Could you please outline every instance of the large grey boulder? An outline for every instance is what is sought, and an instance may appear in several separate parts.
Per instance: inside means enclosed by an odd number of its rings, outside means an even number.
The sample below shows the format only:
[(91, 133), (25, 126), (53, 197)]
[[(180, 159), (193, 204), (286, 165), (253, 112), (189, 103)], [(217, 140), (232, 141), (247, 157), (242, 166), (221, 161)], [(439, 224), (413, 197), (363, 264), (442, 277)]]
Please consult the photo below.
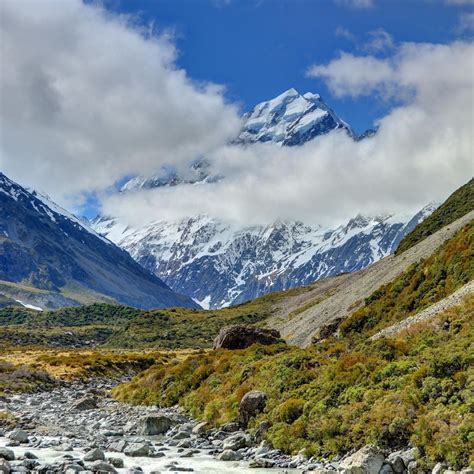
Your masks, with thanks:
[(243, 448), (250, 446), (251, 442), (250, 436), (242, 432), (239, 432), (227, 438), (223, 441), (223, 447), (224, 451), (227, 450), (231, 450), (236, 451)]
[(340, 464), (340, 468), (344, 474), (378, 474), (384, 462), (385, 457), (379, 448), (373, 445), (367, 445), (343, 460)]
[(0, 448), (0, 459), (5, 459), (3, 460), (11, 461), (15, 460), (15, 458), (14, 451), (10, 449), (6, 448)]
[(218, 455), (217, 459), (221, 460), (222, 461), (238, 461), (242, 459), (242, 455), (240, 453), (230, 449), (225, 449), (223, 452)]
[(100, 449), (96, 448), (86, 453), (83, 459), (87, 462), (91, 462), (99, 460), (104, 461), (105, 461), (105, 455), (103, 451)]
[(167, 416), (162, 414), (156, 415), (149, 415), (142, 418), (139, 423), (139, 432), (143, 435), (158, 435), (166, 433), (174, 424), (173, 420)]
[(254, 390), (246, 393), (242, 399), (239, 406), (239, 421), (243, 426), (247, 426), (249, 420), (258, 413), (264, 410), (267, 400), (267, 395), (263, 392)]
[(82, 411), (96, 409), (97, 407), (97, 400), (95, 397), (87, 396), (80, 399), (73, 403), (70, 409), (72, 411)]
[(192, 430), (192, 433), (196, 435), (201, 435), (205, 433), (208, 429), (208, 422), (204, 421), (203, 421), (194, 426)]
[(20, 429), (16, 429), (9, 433), (8, 438), (13, 441), (19, 442), (20, 443), (24, 443), (28, 442), (28, 433), (25, 431)]
[(213, 348), (216, 349), (222, 348), (227, 349), (244, 349), (254, 344), (258, 344), (269, 345), (277, 343), (280, 339), (280, 334), (277, 330), (271, 329), (258, 328), (253, 326), (237, 325), (222, 327), (214, 341)]
[(148, 443), (143, 442), (141, 443), (132, 443), (127, 446), (124, 450), (123, 452), (128, 456), (134, 457), (141, 456), (149, 456), (150, 452), (150, 447)]

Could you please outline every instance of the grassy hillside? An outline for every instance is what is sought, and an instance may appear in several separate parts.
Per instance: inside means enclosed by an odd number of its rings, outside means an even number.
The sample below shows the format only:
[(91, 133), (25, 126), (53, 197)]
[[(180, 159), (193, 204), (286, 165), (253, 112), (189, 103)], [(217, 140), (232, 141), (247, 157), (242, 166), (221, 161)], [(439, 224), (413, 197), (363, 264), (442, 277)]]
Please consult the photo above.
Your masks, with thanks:
[(474, 177), (470, 181), (456, 191), (437, 209), (426, 219), (420, 224), (410, 233), (402, 239), (395, 253), (398, 255), (440, 229), (458, 219), (474, 209)]
[(139, 310), (125, 306), (102, 304), (68, 308), (41, 313), (23, 308), (11, 307), (0, 309), (0, 345), (26, 345), (79, 346), (102, 345), (109, 347), (136, 348), (157, 347), (172, 349), (181, 348), (204, 348), (212, 346), (212, 341), (222, 326), (233, 324), (259, 324), (270, 316), (279, 302), (286, 297), (306, 291), (305, 287), (281, 292), (273, 293), (244, 304), (219, 310), (201, 311), (182, 308), (148, 311)]
[(253, 420), (253, 426), (266, 419), (272, 423), (267, 438), (274, 446), (288, 452), (297, 452), (303, 448), (310, 454), (329, 456), (343, 453), (370, 443), (392, 448), (412, 442), (419, 448), (424, 458), (432, 463), (443, 459), (456, 467), (466, 466), (474, 449), (472, 402), (474, 355), (470, 349), (474, 335), (474, 297), (470, 296), (460, 305), (444, 312), (433, 322), (421, 324), (393, 338), (372, 341), (368, 338), (376, 330), (390, 325), (451, 293), (457, 288), (474, 277), (473, 258), (473, 224), (465, 227), (427, 259), (411, 267), (403, 274), (367, 299), (364, 306), (341, 327), (341, 335), (305, 350), (283, 345), (256, 346), (240, 351), (219, 350), (192, 356), (178, 364), (153, 366), (130, 382), (117, 388), (115, 394), (119, 399), (132, 403), (158, 404), (168, 406), (179, 403), (197, 417), (218, 424), (235, 419), (242, 396), (251, 389), (263, 390), (269, 397), (265, 412)]

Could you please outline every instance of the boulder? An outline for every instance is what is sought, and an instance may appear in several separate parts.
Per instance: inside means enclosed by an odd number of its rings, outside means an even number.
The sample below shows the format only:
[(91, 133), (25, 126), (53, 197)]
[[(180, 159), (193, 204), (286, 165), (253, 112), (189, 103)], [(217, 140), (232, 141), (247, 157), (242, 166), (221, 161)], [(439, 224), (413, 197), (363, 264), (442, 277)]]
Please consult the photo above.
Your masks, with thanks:
[(0, 448), (0, 459), (5, 459), (3, 460), (11, 461), (15, 460), (15, 458), (14, 451), (10, 449), (6, 448)]
[(249, 435), (242, 432), (239, 432), (227, 438), (223, 441), (223, 450), (231, 450), (236, 451), (243, 448), (250, 446), (251, 442)]
[(244, 349), (254, 344), (259, 344), (268, 345), (277, 343), (280, 339), (280, 334), (277, 330), (258, 328), (253, 326), (239, 325), (230, 325), (222, 328), (214, 341), (213, 348), (216, 349), (222, 348), (227, 349)]
[(16, 429), (9, 433), (8, 438), (13, 441), (15, 441), (19, 443), (24, 443), (28, 442), (28, 433), (25, 431), (20, 429)]
[(108, 450), (114, 452), (123, 452), (128, 445), (128, 442), (124, 440), (119, 440), (114, 442), (109, 445)]
[(94, 472), (102, 472), (117, 473), (118, 471), (110, 464), (104, 461), (98, 460), (96, 461), (90, 465), (91, 470)]
[(105, 457), (104, 452), (100, 449), (96, 448), (86, 453), (83, 459), (84, 459), (85, 462), (91, 462), (99, 460), (104, 461), (105, 461)]
[(231, 432), (235, 432), (240, 430), (240, 426), (238, 422), (229, 422), (223, 425), (222, 425), (220, 429), (225, 432), (229, 433)]
[(238, 452), (234, 451), (230, 449), (225, 449), (222, 453), (218, 455), (217, 459), (221, 460), (222, 461), (238, 461), (242, 459), (242, 455)]
[(265, 393), (260, 391), (250, 391), (245, 394), (240, 403), (239, 408), (239, 421), (243, 426), (247, 426), (249, 420), (254, 416), (265, 408), (267, 397)]
[(134, 457), (141, 456), (149, 456), (150, 452), (150, 447), (148, 443), (131, 443), (124, 449), (124, 453), (128, 456)]
[(397, 474), (402, 474), (406, 469), (405, 463), (403, 459), (400, 455), (400, 452), (394, 452), (396, 453), (392, 453), (388, 456), (387, 461), (392, 467), (393, 471)]
[(384, 462), (385, 457), (379, 448), (373, 445), (367, 445), (345, 459), (340, 463), (340, 467), (343, 473), (348, 474), (378, 474)]
[(96, 409), (97, 407), (97, 399), (94, 397), (89, 396), (85, 396), (73, 403), (70, 409), (72, 411), (82, 411)]
[(139, 425), (139, 430), (140, 434), (145, 435), (158, 435), (166, 433), (173, 425), (174, 423), (172, 419), (165, 415), (160, 414), (158, 415), (149, 415), (141, 419)]
[(10, 474), (11, 470), (11, 469), (10, 465), (8, 461), (4, 459), (0, 459), (0, 473), (3, 474)]
[(122, 458), (114, 457), (111, 457), (107, 458), (107, 462), (108, 462), (113, 466), (116, 468), (124, 468), (124, 461)]
[(389, 463), (383, 465), (379, 472), (379, 474), (393, 474), (394, 472), (394, 471), (391, 465), (391, 464), (387, 464)]
[(193, 427), (192, 432), (193, 434), (198, 435), (204, 434), (208, 429), (208, 422), (204, 421), (199, 423)]

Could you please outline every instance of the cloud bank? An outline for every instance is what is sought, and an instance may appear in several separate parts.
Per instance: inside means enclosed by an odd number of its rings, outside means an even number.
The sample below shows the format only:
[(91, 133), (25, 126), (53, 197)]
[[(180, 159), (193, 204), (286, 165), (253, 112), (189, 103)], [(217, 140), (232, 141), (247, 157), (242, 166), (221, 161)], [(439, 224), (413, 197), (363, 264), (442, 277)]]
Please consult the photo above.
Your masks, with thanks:
[(84, 5), (80, 0), (43, 0), (39, 6), (37, 0), (1, 1), (0, 23), (2, 72), (0, 83), (0, 166), (4, 171), (22, 182), (42, 188), (60, 200), (71, 194), (107, 187), (125, 175), (154, 172), (161, 164), (172, 162), (179, 166), (227, 142), (241, 127), (237, 108), (226, 103), (220, 85), (194, 83), (175, 63), (177, 52), (169, 35), (151, 36), (133, 23), (133, 18), (111, 14), (99, 6)]
[(72, 196), (95, 190), (103, 191), (126, 175), (153, 173), (166, 163), (184, 169), (195, 157), (205, 156), (215, 173), (226, 177), (214, 184), (188, 185), (120, 195), (103, 195), (103, 212), (138, 226), (156, 220), (205, 214), (246, 224), (270, 222), (279, 218), (333, 224), (361, 212), (414, 212), (431, 200), (440, 200), (473, 175), (473, 93), (472, 72), (474, 52), (473, 42), (456, 42), (445, 45), (405, 43), (397, 46), (387, 35), (375, 34), (372, 51), (389, 48), (392, 54), (381, 59), (368, 52), (358, 55), (344, 53), (328, 63), (310, 66), (308, 74), (325, 82), (335, 96), (354, 98), (371, 95), (394, 104), (392, 111), (378, 121), (379, 131), (374, 137), (356, 143), (343, 132), (323, 136), (300, 147), (282, 148), (268, 143), (245, 147), (227, 145), (238, 134), (241, 123), (237, 106), (226, 103), (222, 87), (212, 84), (196, 84), (176, 64), (177, 52), (169, 35), (151, 36), (134, 25), (132, 19), (111, 14), (96, 6), (85, 5), (78, 0), (44, 1), (40, 10), (34, 0), (0, 3), (2, 75), (0, 81), (0, 167), (18, 181), (44, 190), (61, 202)]
[[(370, 213), (387, 212), (415, 212), (432, 200), (441, 200), (471, 177), (474, 171), (472, 131), (473, 127), (473, 87), (471, 70), (474, 47), (472, 43), (459, 42), (448, 45), (418, 44), (402, 44), (391, 57), (380, 59), (373, 56), (356, 56), (344, 53), (329, 63), (310, 67), (309, 74), (324, 80), (335, 95), (342, 97), (357, 97), (376, 94), (383, 100), (394, 100), (398, 105), (378, 121), (379, 131), (374, 137), (358, 142), (353, 141), (344, 132), (328, 134), (297, 148), (276, 147), (272, 144), (261, 144), (244, 147), (223, 147), (208, 155), (216, 171), (227, 178), (215, 184), (181, 186), (137, 193), (133, 195), (115, 196), (105, 202), (104, 211), (137, 225), (141, 219), (159, 220), (205, 213), (218, 218), (250, 223), (269, 222), (277, 218), (294, 219), (331, 225), (361, 212)], [(141, 209), (144, 214), (138, 215), (135, 209)]]

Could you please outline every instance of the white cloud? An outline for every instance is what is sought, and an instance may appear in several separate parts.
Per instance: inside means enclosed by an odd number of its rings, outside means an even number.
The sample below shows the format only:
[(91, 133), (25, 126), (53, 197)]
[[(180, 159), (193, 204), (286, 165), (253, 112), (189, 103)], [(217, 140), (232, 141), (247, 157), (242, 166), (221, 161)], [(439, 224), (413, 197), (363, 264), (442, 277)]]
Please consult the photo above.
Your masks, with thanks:
[(245, 223), (269, 222), (277, 218), (301, 219), (307, 222), (333, 224), (361, 212), (379, 212), (383, 211), (414, 212), (431, 200), (441, 200), (474, 174), (472, 130), (473, 126), (473, 86), (470, 66), (474, 52), (474, 44), (458, 42), (449, 45), (403, 44), (392, 58), (383, 60), (344, 54), (327, 65), (314, 67), (314, 71), (339, 95), (357, 96), (381, 91), (402, 97), (404, 101), (379, 121), (379, 131), (374, 137), (356, 143), (343, 132), (330, 134), (312, 141), (301, 147), (292, 148), (263, 144), (244, 148), (228, 146), (220, 149), (209, 156), (217, 172), (224, 174), (227, 178), (215, 184), (181, 186), (140, 192), (134, 195), (116, 196), (105, 202), (104, 212), (121, 217), (133, 224), (204, 213), (219, 218), (236, 220)]
[(369, 39), (367, 43), (363, 47), (364, 50), (368, 52), (382, 52), (388, 50), (393, 49), (395, 45), (392, 36), (386, 31), (382, 28), (379, 28), (368, 33)]
[(349, 95), (353, 97), (364, 95), (371, 95), (375, 89), (386, 84), (386, 82), (392, 74), (392, 65), (386, 61), (383, 61), (371, 56), (357, 56), (350, 53), (342, 52), (338, 58), (325, 65), (314, 65), (309, 68), (307, 72), (308, 76), (321, 78), (327, 82), (328, 86), (333, 94), (338, 97)]
[(357, 9), (365, 9), (370, 8), (374, 6), (374, 0), (335, 0), (336, 4), (343, 6), (346, 6)]
[(237, 108), (225, 103), (222, 88), (214, 84), (196, 84), (175, 63), (177, 53), (169, 35), (150, 36), (149, 32), (139, 30), (127, 17), (114, 15), (97, 6), (86, 5), (78, 0), (43, 0), (40, 6), (36, 0), (6, 1), (0, 3), (1, 64), (0, 97), (0, 164), (2, 170), (21, 182), (44, 189), (61, 201), (68, 195), (84, 191), (103, 188), (127, 174), (152, 172), (163, 163), (172, 162), (179, 166), (223, 144), (239, 130), (240, 122)]

